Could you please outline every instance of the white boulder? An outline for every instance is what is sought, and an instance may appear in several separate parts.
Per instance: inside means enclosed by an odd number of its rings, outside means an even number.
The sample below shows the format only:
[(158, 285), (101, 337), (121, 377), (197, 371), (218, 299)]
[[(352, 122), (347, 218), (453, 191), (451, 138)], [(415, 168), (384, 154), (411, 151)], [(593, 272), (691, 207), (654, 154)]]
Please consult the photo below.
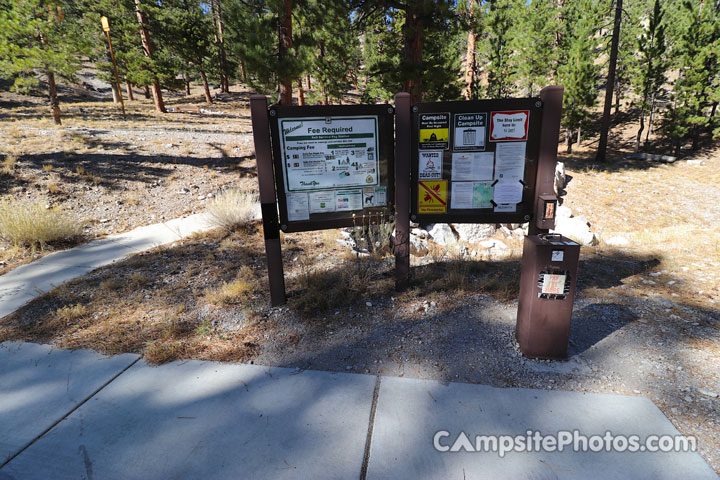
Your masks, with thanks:
[(457, 241), (454, 233), (448, 224), (441, 223), (439, 224), (432, 224), (427, 226), (427, 231), (431, 239), (436, 243), (440, 245), (448, 245), (456, 243)]
[(598, 244), (598, 240), (594, 233), (591, 232), (587, 222), (582, 219), (576, 218), (568, 218), (562, 217), (556, 219), (556, 224), (553, 233), (559, 233), (585, 246), (592, 246)]
[(457, 233), (460, 240), (471, 243), (475, 243), (487, 239), (495, 233), (497, 228), (495, 224), (453, 224), (452, 227)]
[(418, 237), (414, 235), (410, 235), (410, 254), (417, 256), (425, 256), (428, 252), (428, 245), (427, 241)]

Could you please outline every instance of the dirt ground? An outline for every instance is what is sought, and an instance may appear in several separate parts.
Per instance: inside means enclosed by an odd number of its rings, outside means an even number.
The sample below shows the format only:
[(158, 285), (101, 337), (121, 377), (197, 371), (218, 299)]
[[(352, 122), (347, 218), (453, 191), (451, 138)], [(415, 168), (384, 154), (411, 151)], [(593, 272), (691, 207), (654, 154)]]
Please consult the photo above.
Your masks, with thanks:
[[(181, 358), (192, 358), (480, 383), (491, 385), (644, 395), (653, 400), (683, 434), (697, 436), (701, 455), (720, 473), (720, 234), (715, 226), (720, 220), (720, 150), (711, 145), (672, 164), (625, 160), (622, 154), (629, 151), (634, 127), (629, 122), (614, 130), (610, 163), (594, 165), (591, 138), (572, 154), (560, 154), (571, 177), (563, 204), (588, 219), (601, 244), (582, 248), (577, 297), (573, 315), (569, 359), (565, 362), (533, 361), (520, 356), (514, 338), (520, 259), (517, 242), (500, 231), (495, 236), (512, 247), (501, 255), (488, 255), (479, 260), (434, 247), (426, 258), (412, 257), (411, 288), (399, 294), (393, 290), (393, 258), (382, 255), (359, 257), (337, 242), (338, 230), (282, 236), (288, 305), (270, 308), (261, 227), (258, 221), (230, 234), (220, 231), (198, 235), (99, 269), (46, 294), (0, 322), (0, 341), (13, 339), (46, 342), (69, 348), (90, 348), (106, 353), (137, 352), (158, 363)], [(66, 126), (59, 130), (44, 122), (45, 106), (17, 106), (4, 110), (0, 118), (4, 149), (18, 156), (15, 175), (0, 177), (0, 188), (12, 195), (44, 196), (83, 217), (88, 238), (200, 211), (208, 196), (230, 186), (256, 190), (246, 90), (221, 99), (209, 109), (223, 114), (153, 113), (145, 99), (130, 104), (131, 120), (123, 121), (108, 103), (89, 102), (66, 105)], [(4, 260), (6, 270), (33, 257), (18, 252)], [(48, 194), (48, 182), (57, 181), (62, 193)], [(200, 99), (170, 97), (170, 106)], [(628, 243), (613, 247), (618, 236)], [(79, 164), (91, 175), (76, 172)]]

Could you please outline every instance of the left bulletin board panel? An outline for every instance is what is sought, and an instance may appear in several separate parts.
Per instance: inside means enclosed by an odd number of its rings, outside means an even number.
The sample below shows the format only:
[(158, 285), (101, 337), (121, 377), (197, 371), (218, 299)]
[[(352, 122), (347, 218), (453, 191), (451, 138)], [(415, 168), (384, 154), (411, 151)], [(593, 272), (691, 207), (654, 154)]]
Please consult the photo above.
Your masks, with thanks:
[(386, 223), (394, 220), (394, 109), (390, 104), (375, 105), (348, 105), (295, 107), (274, 105), (269, 111), (274, 170), (280, 218), (280, 229), (286, 233)]

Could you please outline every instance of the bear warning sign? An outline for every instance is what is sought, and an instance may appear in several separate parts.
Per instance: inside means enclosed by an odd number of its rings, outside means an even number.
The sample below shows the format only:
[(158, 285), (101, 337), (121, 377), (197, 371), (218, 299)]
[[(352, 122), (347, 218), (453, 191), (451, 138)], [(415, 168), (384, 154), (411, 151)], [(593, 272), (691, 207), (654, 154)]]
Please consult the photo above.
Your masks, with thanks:
[(447, 209), (447, 180), (439, 180), (437, 181), (418, 181), (418, 213), (431, 214), (446, 213)]

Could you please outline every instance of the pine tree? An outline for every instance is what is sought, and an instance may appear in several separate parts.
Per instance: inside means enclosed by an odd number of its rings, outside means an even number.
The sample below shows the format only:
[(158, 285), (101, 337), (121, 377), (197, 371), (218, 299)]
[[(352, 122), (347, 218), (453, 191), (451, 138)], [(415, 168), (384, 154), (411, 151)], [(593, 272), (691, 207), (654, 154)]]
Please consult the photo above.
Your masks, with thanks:
[(555, 53), (554, 46), (556, 33), (559, 27), (557, 23), (557, 9), (554, 2), (534, 0), (517, 6), (514, 18), (516, 34), (512, 36), (511, 47), (516, 53), (512, 58), (513, 69), (515, 73), (514, 82), (519, 91), (528, 96), (532, 96), (549, 83)]
[(516, 11), (514, 0), (490, 0), (486, 2), (485, 25), (485, 33), (482, 39), (482, 43), (487, 66), (487, 95), (492, 98), (502, 98), (509, 97), (515, 90), (513, 79), (515, 75), (514, 65), (511, 59), (513, 51), (511, 43), (514, 36), (515, 15)]
[(596, 80), (598, 73), (598, 67), (594, 64), (597, 46), (596, 33), (598, 29), (598, 11), (600, 5), (589, 0), (577, 0), (572, 2), (566, 2), (563, 8), (562, 25), (563, 30), (561, 47), (563, 55), (558, 68), (558, 74), (561, 84), (565, 89), (563, 99), (563, 124), (566, 129), (566, 142), (568, 154), (572, 151), (572, 132), (577, 130), (578, 144), (580, 140), (580, 131), (583, 124), (589, 118), (589, 108), (594, 107), (597, 97)]
[(307, 67), (303, 62), (305, 58), (299, 51), (306, 46), (292, 37), (292, 15), (301, 15), (305, 6), (305, 2), (293, 2), (289, 0), (227, 0), (225, 23), (227, 30), (226, 40), (229, 52), (237, 59), (238, 63), (244, 65), (247, 72), (247, 83), (258, 91), (266, 93), (278, 91), (281, 103), (288, 104), (292, 99), (292, 80), (300, 77)]
[(165, 25), (163, 29), (157, 33), (156, 37), (164, 48), (174, 53), (186, 67), (187, 71), (197, 73), (201, 78), (206, 102), (210, 104), (212, 100), (208, 79), (207, 72), (211, 70), (218, 72), (220, 67), (213, 61), (216, 57), (214, 49), (212, 18), (202, 10), (201, 5), (193, 0), (165, 0), (157, 15), (159, 24)]
[(406, 91), (411, 94), (413, 103), (425, 100), (457, 99), (461, 94), (461, 75), (463, 47), (463, 34), (459, 27), (458, 17), (448, 2), (425, 2), (412, 0), (405, 3), (397, 3), (397, 9), (386, 4), (396, 2), (365, 2), (364, 9), (375, 7), (363, 21), (366, 25), (363, 57), (368, 79), (364, 101), (373, 101), (377, 98), (388, 100), (399, 91)]
[(308, 67), (296, 80), (301, 84), (301, 77), (310, 74), (314, 76), (317, 90), (309, 99), (315, 103), (329, 103), (333, 101), (340, 101), (351, 88), (358, 83), (357, 76), (361, 63), (361, 52), (357, 29), (351, 19), (351, 12), (346, 2), (338, 0), (310, 3), (301, 16), (297, 17), (298, 26), (295, 30), (299, 33), (298, 41), (301, 46), (297, 51), (298, 55), (308, 59), (303, 61)]
[(672, 32), (676, 35), (671, 55), (679, 72), (671, 97), (672, 104), (669, 108), (663, 122), (663, 130), (673, 143), (676, 153), (680, 152), (683, 140), (689, 137), (692, 142), (692, 149), (696, 150), (699, 145), (700, 135), (705, 128), (712, 127), (717, 108), (720, 85), (720, 24), (720, 0), (708, 1), (692, 0), (683, 0), (674, 20), (678, 24)]
[[(668, 65), (665, 56), (666, 47), (665, 36), (665, 26), (663, 20), (664, 13), (659, 0), (655, 0), (652, 11), (649, 16), (647, 26), (637, 40), (637, 49), (639, 56), (635, 74), (633, 78), (636, 92), (640, 97), (639, 112), (640, 125), (636, 137), (635, 150), (639, 151), (642, 136), (645, 126), (645, 117), (648, 116), (652, 119), (656, 98), (661, 95), (661, 89), (666, 80), (665, 75)], [(648, 136), (652, 127), (651, 120), (648, 120)]]
[[(42, 72), (47, 84), (50, 106), (55, 124), (59, 126), (62, 122), (56, 83), (56, 75), (70, 79), (80, 67), (80, 55), (88, 49), (83, 37), (77, 34), (77, 25), (74, 21), (77, 17), (74, 11), (74, 4), (63, 1), (29, 0), (8, 2), (7, 8), (0, 10), (0, 76), (14, 80), (13, 89), (19, 92), (26, 92), (39, 84), (36, 72)], [(68, 17), (68, 12), (74, 12)]]

